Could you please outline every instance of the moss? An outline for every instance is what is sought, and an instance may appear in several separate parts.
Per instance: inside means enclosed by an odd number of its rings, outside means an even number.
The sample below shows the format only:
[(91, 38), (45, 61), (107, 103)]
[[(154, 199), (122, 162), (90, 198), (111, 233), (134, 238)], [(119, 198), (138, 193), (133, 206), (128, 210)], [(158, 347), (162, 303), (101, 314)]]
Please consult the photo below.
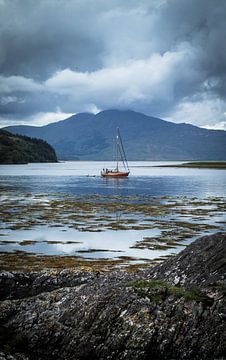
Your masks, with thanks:
[(185, 299), (188, 300), (194, 300), (198, 302), (201, 302), (206, 305), (212, 305), (213, 301), (213, 299), (209, 297), (205, 294), (200, 291), (200, 289), (194, 287), (185, 291), (184, 296)]
[(129, 282), (128, 286), (134, 288), (140, 296), (148, 296), (148, 289), (154, 289), (158, 291), (154, 292), (149, 292), (150, 300), (154, 299), (161, 300), (169, 296), (173, 296), (177, 298), (183, 298), (187, 301), (192, 301), (201, 302), (206, 305), (211, 305), (213, 302), (213, 300), (203, 293), (202, 293), (200, 289), (196, 288), (191, 288), (186, 289), (182, 287), (174, 286), (162, 280), (141, 280), (137, 281)]
[(129, 283), (128, 284), (129, 287), (133, 287), (135, 289), (154, 288), (158, 286), (165, 286), (166, 284), (166, 282), (165, 281), (157, 280), (136, 280), (138, 281), (133, 281)]

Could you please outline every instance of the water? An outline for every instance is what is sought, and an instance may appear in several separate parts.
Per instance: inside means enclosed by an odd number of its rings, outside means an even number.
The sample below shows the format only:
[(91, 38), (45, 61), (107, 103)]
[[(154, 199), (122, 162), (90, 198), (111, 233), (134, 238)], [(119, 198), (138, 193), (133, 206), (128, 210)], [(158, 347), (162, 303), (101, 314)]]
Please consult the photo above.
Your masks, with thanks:
[(108, 179), (100, 177), (100, 172), (103, 167), (114, 167), (115, 163), (103, 162), (80, 162), (65, 162), (54, 164), (0, 165), (0, 186), (5, 187), (9, 187), (23, 193), (27, 192), (37, 194), (62, 193), (78, 195), (87, 194), (122, 195), (120, 196), (137, 195), (162, 196), (181, 196), (198, 197), (202, 198), (210, 196), (226, 196), (226, 170), (177, 168), (170, 168), (152, 167), (167, 164), (177, 164), (182, 162), (130, 162), (131, 172), (129, 178), (117, 179)]
[[(55, 164), (0, 165), (0, 177), (1, 201), (4, 217), (6, 212), (10, 211), (10, 221), (6, 218), (2, 221), (0, 233), (0, 252), (5, 253), (18, 251), (28, 253), (51, 255), (71, 255), (81, 257), (85, 259), (122, 259), (128, 256), (132, 262), (143, 262), (176, 253), (200, 235), (225, 229), (224, 200), (226, 196), (226, 170), (178, 168), (162, 168), (156, 166), (167, 164), (177, 164), (181, 162), (130, 162), (131, 172), (129, 178), (115, 179), (100, 178), (100, 169), (115, 167), (112, 162), (63, 162)], [(145, 214), (132, 213), (124, 209), (120, 214), (112, 212), (110, 207), (106, 207), (106, 214), (112, 218), (108, 222), (119, 224), (129, 218), (134, 218), (139, 228), (135, 230), (126, 223), (126, 229), (113, 229), (106, 225), (96, 232), (72, 227), (73, 223), (41, 224), (37, 221), (39, 213), (25, 214), (26, 222), (34, 221), (28, 228), (13, 229), (19, 214), (30, 205), (41, 204), (40, 212), (48, 210), (49, 205), (53, 199), (61, 199), (65, 196), (73, 201), (89, 201), (95, 193), (99, 202), (105, 200), (124, 202), (132, 201), (148, 203), (156, 198), (160, 207), (165, 203), (170, 210), (168, 214), (153, 215), (152, 219)], [(149, 243), (145, 247), (139, 246), (147, 238), (160, 239), (166, 237), (165, 247), (163, 242), (159, 242), (160, 247), (152, 248)], [(98, 208), (95, 215), (97, 219), (90, 221), (88, 215), (93, 214), (90, 209), (87, 213), (87, 219), (84, 224), (93, 228), (99, 216), (104, 216), (104, 210)], [(65, 215), (59, 208), (53, 210), (59, 222), (66, 216), (73, 214), (73, 208)], [(175, 228), (169, 228), (173, 221), (188, 221), (188, 226), (175, 224)], [(197, 223), (197, 231), (189, 229), (192, 223)], [(172, 246), (172, 239), (178, 242)], [(91, 201), (96, 201), (94, 196)], [(181, 235), (186, 231), (187, 235)], [(213, 226), (208, 229), (207, 225)]]

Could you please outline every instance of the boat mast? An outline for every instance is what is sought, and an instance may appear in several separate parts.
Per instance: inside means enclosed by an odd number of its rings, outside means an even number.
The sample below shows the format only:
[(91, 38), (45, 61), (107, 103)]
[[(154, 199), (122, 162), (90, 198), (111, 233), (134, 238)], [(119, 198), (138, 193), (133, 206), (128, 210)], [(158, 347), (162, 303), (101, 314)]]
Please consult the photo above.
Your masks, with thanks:
[(116, 131), (116, 169), (118, 172), (118, 158), (119, 144), (119, 129), (117, 126)]
[(121, 157), (124, 167), (127, 170), (125, 171), (129, 171), (129, 168), (125, 152), (121, 137), (119, 130), (118, 129), (119, 145), (119, 150)]

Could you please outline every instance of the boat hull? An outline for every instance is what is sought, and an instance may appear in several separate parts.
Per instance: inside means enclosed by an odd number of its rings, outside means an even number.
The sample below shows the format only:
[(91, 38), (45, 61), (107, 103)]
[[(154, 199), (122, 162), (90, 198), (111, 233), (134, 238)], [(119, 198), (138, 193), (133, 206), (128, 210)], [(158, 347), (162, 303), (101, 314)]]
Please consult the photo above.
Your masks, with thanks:
[(127, 177), (128, 177), (129, 173), (130, 172), (101, 172), (101, 176), (103, 177), (112, 178)]

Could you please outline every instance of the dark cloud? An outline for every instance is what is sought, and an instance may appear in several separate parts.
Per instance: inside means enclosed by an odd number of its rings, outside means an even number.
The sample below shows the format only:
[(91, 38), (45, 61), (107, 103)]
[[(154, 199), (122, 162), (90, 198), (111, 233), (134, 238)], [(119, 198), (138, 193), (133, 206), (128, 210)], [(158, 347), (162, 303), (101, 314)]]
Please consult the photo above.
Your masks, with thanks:
[(1, 54), (1, 62), (0, 71), (5, 75), (21, 75), (40, 79), (44, 79), (59, 69), (68, 67), (72, 69), (90, 70), (99, 64), (98, 54), (100, 50), (99, 38), (95, 38), (91, 22), (86, 24), (86, 7), (82, 6), (82, 2), (74, 1), (50, 0), (26, 0), (22, 1), (18, 0), (7, 1), (3, 0), (0, 5), (2, 9), (1, 14), (0, 48)]
[(0, 0), (0, 107), (1, 119), (20, 119), (34, 121), (35, 114), (60, 112), (69, 113), (110, 108), (129, 108), (176, 121), (185, 121), (204, 126), (224, 127), (226, 119), (226, 53), (224, 44), (226, 33), (226, 0), (142, 0), (138, 2), (131, 0), (96, 1), (88, 0), (10, 0)]

